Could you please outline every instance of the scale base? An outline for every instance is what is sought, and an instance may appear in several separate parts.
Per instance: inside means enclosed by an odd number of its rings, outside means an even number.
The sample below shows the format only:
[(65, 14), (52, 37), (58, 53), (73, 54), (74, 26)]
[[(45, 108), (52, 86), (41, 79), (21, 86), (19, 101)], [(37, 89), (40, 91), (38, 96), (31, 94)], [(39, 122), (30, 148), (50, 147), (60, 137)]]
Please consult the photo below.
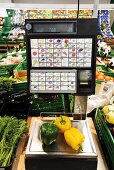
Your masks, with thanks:
[(82, 152), (78, 153), (77, 153), (67, 145), (62, 134), (59, 133), (55, 143), (49, 146), (45, 147), (42, 144), (42, 142), (40, 138), (40, 127), (45, 121), (37, 120), (37, 119), (33, 121), (31, 133), (29, 139), (26, 150), (25, 159), (25, 164), (26, 170), (74, 170), (97, 170), (97, 156), (92, 137), (91, 135), (89, 126), (86, 120), (73, 120), (71, 121), (72, 125), (72, 127), (78, 128), (84, 135), (85, 136), (85, 140), (82, 146), (83, 150)]
[(33, 157), (35, 158), (31, 157), (32, 158), (28, 157), (30, 158), (25, 158), (25, 164), (26, 170), (64, 170), (62, 169), (69, 170), (89, 170), (89, 169), (93, 170), (97, 170), (97, 159), (95, 158), (55, 158), (51, 157), (53, 158), (48, 157), (45, 159), (39, 158)]

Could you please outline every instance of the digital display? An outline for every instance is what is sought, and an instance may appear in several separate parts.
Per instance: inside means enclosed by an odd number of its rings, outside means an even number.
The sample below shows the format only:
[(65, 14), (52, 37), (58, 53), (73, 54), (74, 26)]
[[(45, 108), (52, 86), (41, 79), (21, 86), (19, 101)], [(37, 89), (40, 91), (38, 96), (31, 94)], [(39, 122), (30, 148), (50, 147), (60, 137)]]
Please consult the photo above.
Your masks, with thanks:
[(70, 92), (76, 93), (76, 83), (77, 71), (75, 70), (31, 70), (30, 73), (30, 92), (33, 93), (51, 93), (63, 93), (61, 92), (68, 93), (72, 93)]
[(79, 72), (80, 74), (79, 79), (81, 83), (89, 83), (89, 81), (92, 81), (92, 71), (90, 70), (80, 70)]
[(41, 23), (33, 24), (33, 32), (36, 33), (71, 33), (76, 32), (76, 23), (62, 23), (56, 22), (58, 23), (51, 23), (45, 24), (47, 23)]
[(81, 67), (85, 68), (86, 67), (91, 67), (92, 51), (92, 38), (62, 38), (57, 38), (55, 39), (49, 38), (47, 39), (32, 39), (30, 40), (31, 50), (31, 66), (34, 67), (73, 67), (71, 68)]

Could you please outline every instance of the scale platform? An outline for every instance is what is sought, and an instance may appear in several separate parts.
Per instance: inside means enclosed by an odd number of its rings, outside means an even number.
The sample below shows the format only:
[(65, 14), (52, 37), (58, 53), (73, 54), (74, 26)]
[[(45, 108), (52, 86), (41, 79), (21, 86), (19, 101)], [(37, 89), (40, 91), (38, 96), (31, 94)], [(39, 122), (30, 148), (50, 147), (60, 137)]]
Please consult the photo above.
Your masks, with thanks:
[(93, 141), (89, 126), (86, 120), (72, 120), (72, 126), (77, 128), (84, 134), (85, 138), (85, 140), (82, 146), (83, 150), (82, 152), (78, 153), (66, 144), (63, 134), (58, 134), (58, 136), (56, 142), (49, 146), (43, 146), (42, 143), (40, 136), (40, 127), (43, 123), (47, 121), (47, 120), (42, 121), (38, 119), (37, 119), (33, 121), (31, 133), (29, 139), (26, 150), (25, 159), (25, 164), (26, 170), (61, 170), (65, 169), (66, 170), (86, 170), (90, 169), (95, 170), (97, 169), (97, 155)]

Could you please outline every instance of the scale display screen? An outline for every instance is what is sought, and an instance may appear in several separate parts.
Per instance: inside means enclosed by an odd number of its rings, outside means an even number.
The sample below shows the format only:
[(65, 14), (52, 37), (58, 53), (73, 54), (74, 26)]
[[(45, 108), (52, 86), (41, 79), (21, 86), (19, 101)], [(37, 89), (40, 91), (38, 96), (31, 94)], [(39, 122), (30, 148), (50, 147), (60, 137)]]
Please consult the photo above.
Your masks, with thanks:
[(91, 67), (92, 51), (92, 38), (59, 38), (51, 39), (53, 38), (49, 38), (45, 39), (30, 39), (31, 53), (31, 66), (34, 67), (74, 67)]
[(56, 23), (47, 23), (49, 24), (43, 23), (39, 23), (38, 25), (38, 23), (33, 25), (33, 32), (36, 33), (42, 33), (40, 32), (45, 33), (69, 33), (76, 32), (76, 25), (74, 28), (74, 23), (66, 23), (62, 22), (64, 23), (58, 22)]
[(77, 89), (76, 88), (76, 79), (77, 71), (75, 70), (31, 70), (30, 73), (30, 92), (33, 93), (37, 92), (42, 93), (60, 93), (62, 92), (67, 93), (76, 93)]

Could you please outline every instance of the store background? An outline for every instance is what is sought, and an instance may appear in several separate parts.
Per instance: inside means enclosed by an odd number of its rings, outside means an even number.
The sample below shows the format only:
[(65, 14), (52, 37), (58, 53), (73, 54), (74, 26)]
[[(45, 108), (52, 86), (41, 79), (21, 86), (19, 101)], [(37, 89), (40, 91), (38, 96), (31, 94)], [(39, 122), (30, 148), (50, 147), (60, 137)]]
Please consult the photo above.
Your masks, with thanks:
[[(72, 6), (76, 11), (75, 7), (77, 7), (78, 0), (74, 1), (75, 0), (68, 1), (70, 0), (65, 1), (65, 0), (60, 1), (60, 0), (57, 1), (53, 0), (54, 1), (50, 0), (49, 0), (47, 4), (47, 2), (48, 1), (44, 0), (42, 2), (39, 0), (40, 1), (34, 0), (32, 1), (32, 5), (30, 0), (26, 1), (18, 0), (7, 0), (3, 1), (0, 1), (0, 3), (3, 3), (4, 4), (2, 9), (2, 4), (0, 8), (0, 10), (1, 8), (0, 13), (2, 13), (1, 10), (4, 9), (4, 10), (9, 8), (10, 10), (10, 6), (11, 4), (11, 8), (17, 9), (21, 10), (21, 8), (25, 10), (24, 14), (23, 12), (21, 16), (21, 17), (25, 15), (26, 13), (26, 9), (23, 8), (27, 8), (29, 10), (30, 8), (34, 8), (35, 10), (35, 7), (39, 9), (40, 9), (40, 7), (43, 9), (47, 9), (47, 11), (50, 9), (50, 6), (48, 6), (48, 4), (51, 4), (51, 6), (54, 6), (55, 11), (56, 9), (56, 3), (58, 3), (58, 9), (62, 5), (61, 10), (64, 10), (64, 6), (66, 10), (68, 6), (69, 10)], [(91, 0), (80, 0), (80, 4), (83, 5), (83, 9), (85, 7), (85, 11), (86, 10), (86, 5), (88, 5), (88, 7), (87, 8), (92, 9), (93, 5), (95, 1)], [(112, 8), (110, 11), (110, 17), (109, 21), (111, 26), (114, 21), (114, 11)], [(103, 4), (107, 4), (107, 7), (109, 3), (110, 5), (110, 0), (99, 0), (99, 4), (101, 4), (103, 8), (104, 6)], [(15, 22), (16, 24), (13, 25), (15, 25), (14, 27), (20, 26), (18, 27), (24, 26), (24, 22), (21, 24), (18, 23), (18, 25), (16, 22), (17, 20), (15, 17)], [(48, 15), (48, 11), (46, 16), (44, 17), (48, 17), (49, 14), (50, 16), (50, 12)], [(58, 17), (62, 15), (60, 14), (58, 14), (59, 15), (55, 17)], [(16, 12), (18, 15), (19, 16), (18, 12), (20, 11)], [(8, 3), (8, 7), (7, 5)], [(13, 6), (14, 4), (14, 8)], [(105, 6), (106, 9), (106, 5)], [(37, 15), (39, 15), (38, 13)], [(63, 16), (61, 17), (65, 17)], [(35, 18), (34, 16), (33, 18)], [(40, 5), (37, 5), (38, 4)], [(85, 3), (85, 6), (84, 5)], [(101, 7), (100, 8), (101, 10)], [(64, 15), (63, 13), (62, 16), (63, 14)]]

